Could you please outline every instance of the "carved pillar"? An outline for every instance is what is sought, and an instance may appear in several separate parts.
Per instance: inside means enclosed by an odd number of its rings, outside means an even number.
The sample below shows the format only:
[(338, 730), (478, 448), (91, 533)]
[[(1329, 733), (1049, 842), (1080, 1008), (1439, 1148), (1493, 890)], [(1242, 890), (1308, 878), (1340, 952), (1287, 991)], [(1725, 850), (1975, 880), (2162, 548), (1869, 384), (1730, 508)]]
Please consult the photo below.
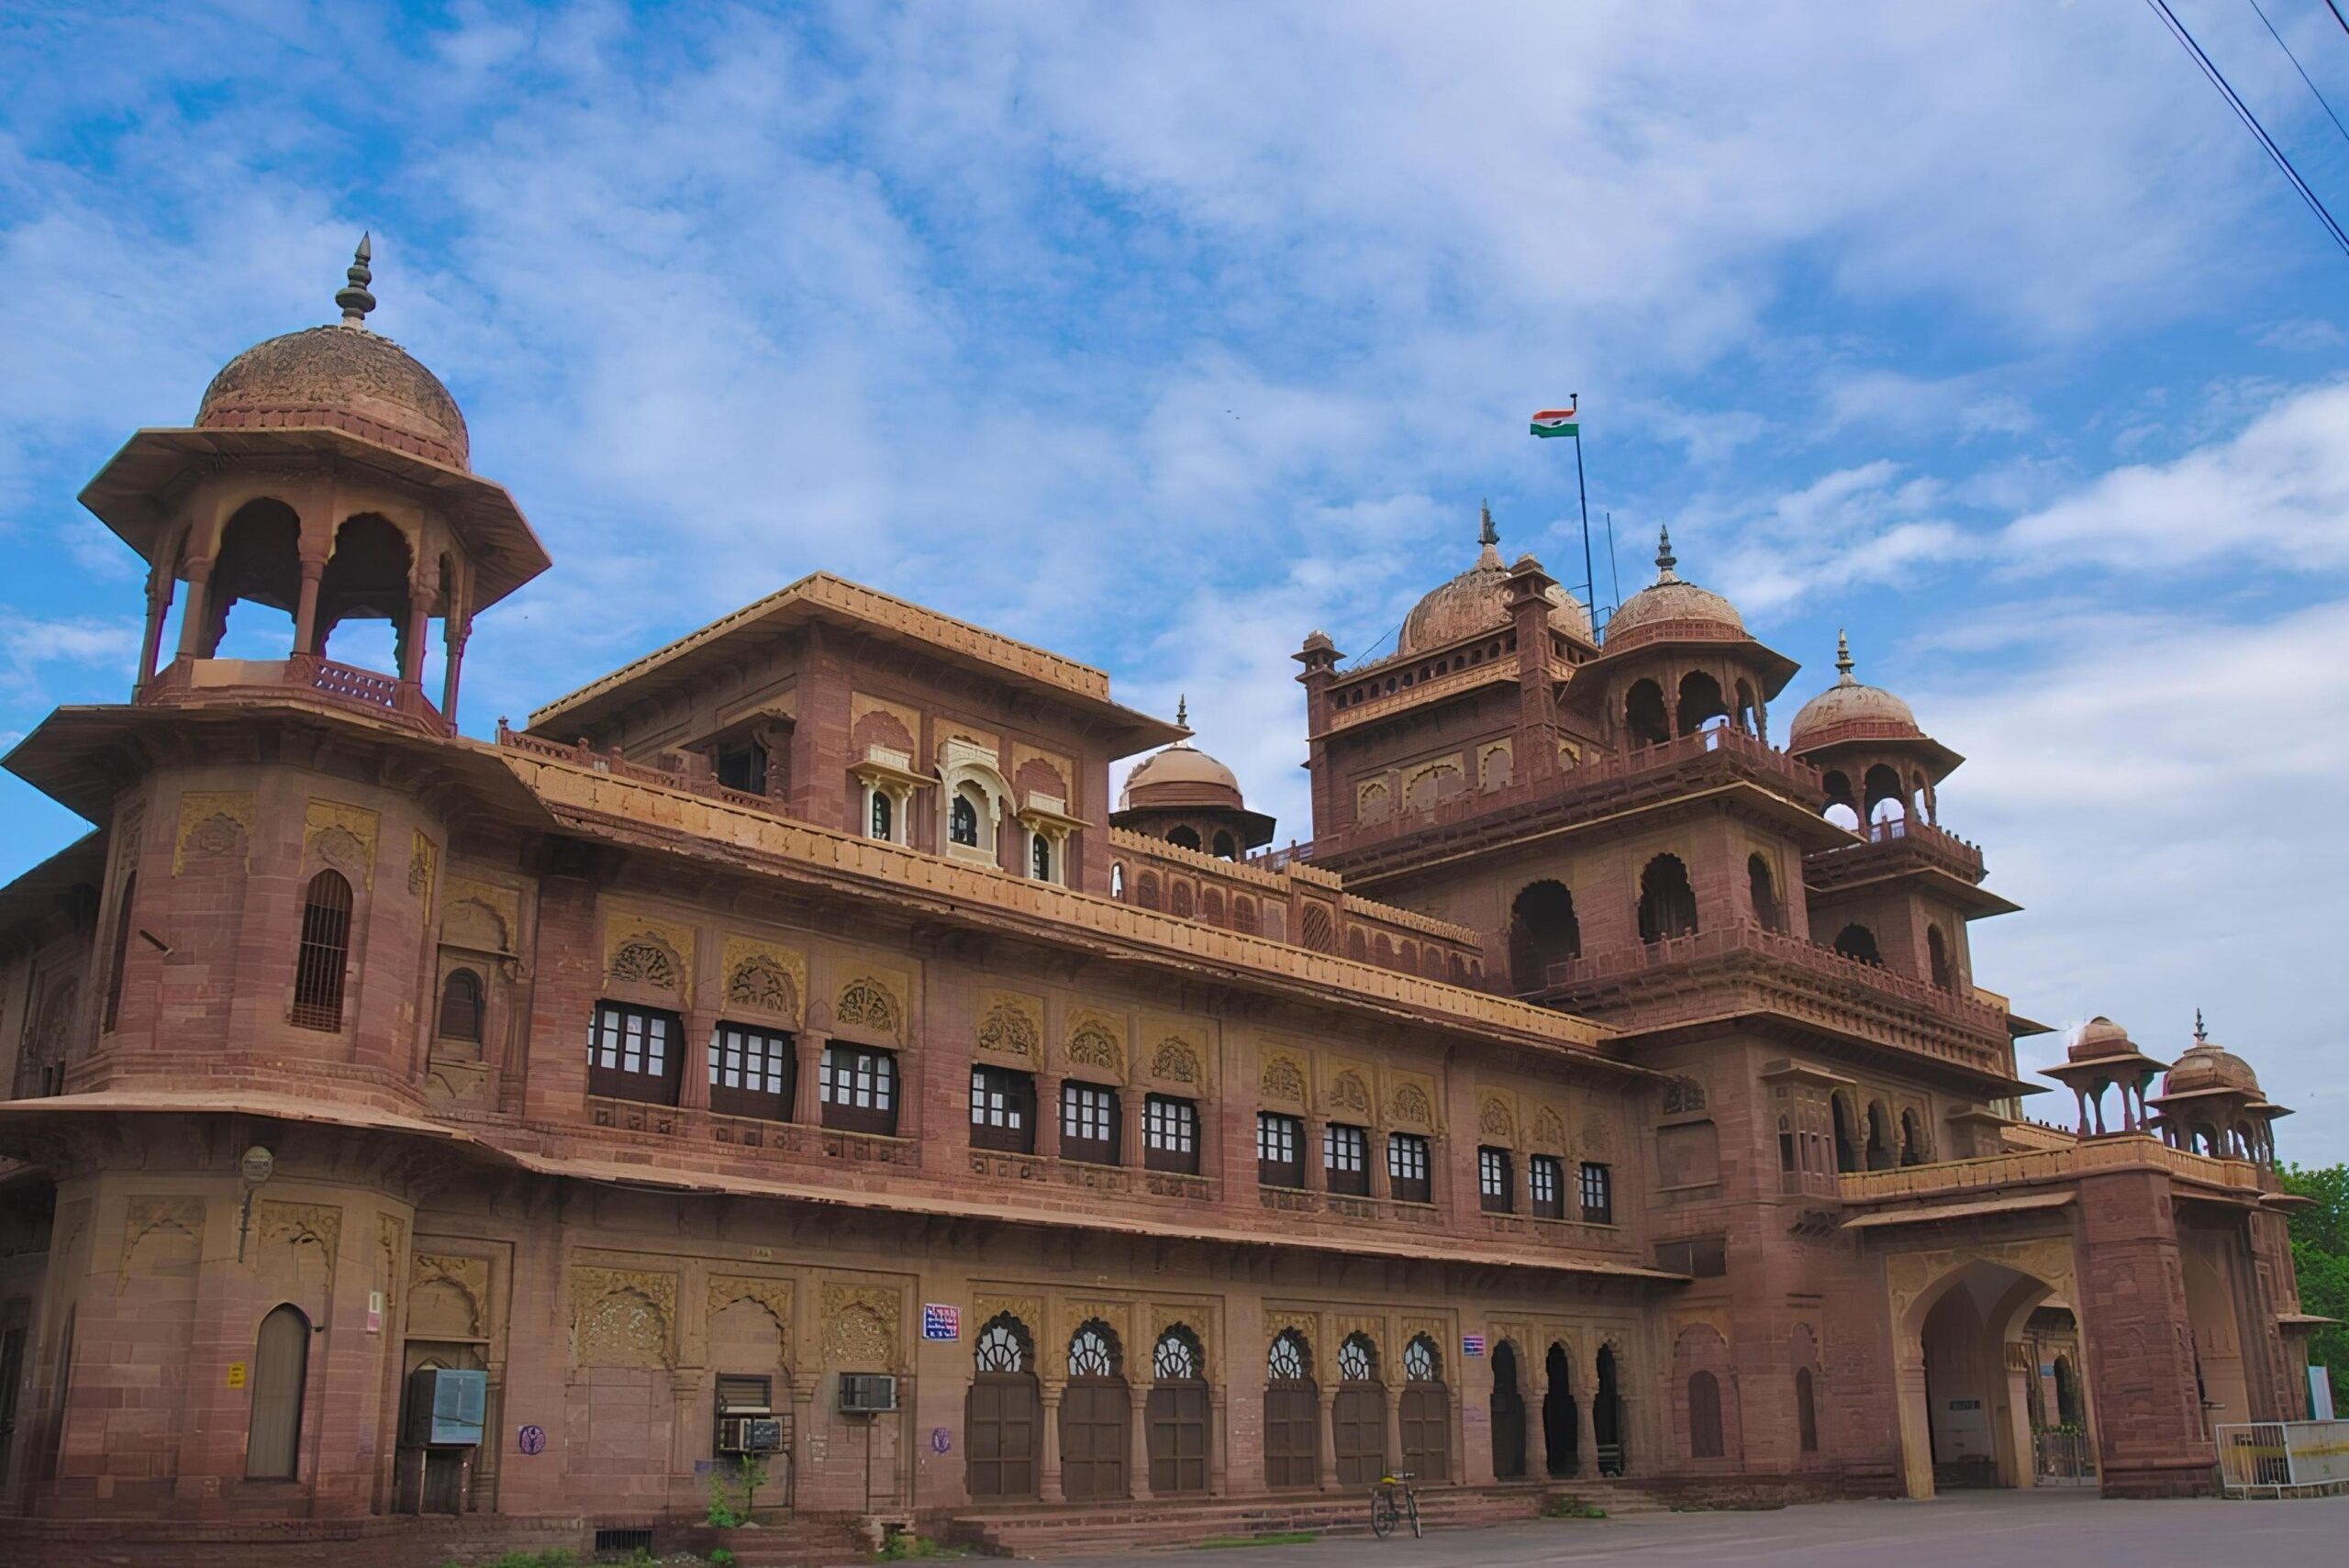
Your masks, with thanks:
[(1063, 1077), (1059, 1073), (1041, 1072), (1036, 1074), (1037, 1102), (1035, 1112), (1035, 1150), (1040, 1156), (1057, 1157), (1060, 1151), (1060, 1120)]
[(173, 595), (175, 580), (166, 564), (159, 563), (150, 573), (147, 591), (147, 616), (137, 689), (142, 689), (153, 680), (159, 657), (162, 629)]
[(429, 603), (422, 589), (412, 582), (410, 585), (410, 605), (405, 633), (399, 648), (400, 662), (399, 678), (403, 684), (420, 689), (426, 638), (429, 625)]
[(209, 577), (213, 562), (208, 556), (191, 557), (186, 564), (189, 593), (183, 617), (179, 651), (181, 657), (196, 658), (207, 656), (206, 641), (209, 623), (212, 618)]
[(1545, 1362), (1541, 1373), (1524, 1382), (1526, 1474), (1538, 1482), (1549, 1474), (1548, 1435), (1546, 1427), (1547, 1392), (1546, 1366)]
[(1120, 1165), (1131, 1168), (1143, 1166), (1142, 1119), (1143, 1092), (1130, 1088), (1122, 1088), (1117, 1093), (1120, 1121), (1119, 1132), (1118, 1161)]
[(469, 638), (469, 617), (462, 621), (453, 618), (444, 622), (444, 643), (445, 656), (444, 684), (440, 708), (452, 731), (456, 728), (456, 720), (461, 673), (464, 648)]
[(1935, 1493), (1924, 1360), (1921, 1344), (1903, 1345), (1897, 1352), (1896, 1393), (1906, 1494), (1912, 1498), (1931, 1498)]
[(820, 1086), (820, 1065), (826, 1040), (819, 1035), (805, 1034), (796, 1041), (794, 1092), (791, 1110), (793, 1122), (812, 1126), (819, 1125), (821, 1120)]
[[(1404, 1451), (1401, 1433), (1400, 1407), (1402, 1390), (1399, 1385), (1386, 1384), (1383, 1390), (1385, 1404), (1385, 1470), (1390, 1473), (1402, 1465)], [(1440, 1478), (1427, 1477), (1431, 1481)]]
[(1585, 1396), (1575, 1401), (1576, 1441), (1575, 1474), (1598, 1476), (1598, 1446), (1596, 1435), (1597, 1385), (1595, 1374), (1588, 1384)]
[(295, 655), (309, 655), (317, 651), (316, 638), (319, 595), (326, 557), (305, 552), (299, 557), (300, 583), (293, 651)]
[(1041, 1443), (1039, 1469), (1039, 1495), (1041, 1502), (1056, 1504), (1065, 1500), (1062, 1482), (1060, 1431), (1060, 1409), (1065, 1385), (1056, 1381), (1046, 1381), (1040, 1390), (1042, 1420)]
[(1321, 1118), (1308, 1115), (1301, 1118), (1303, 1178), (1306, 1190), (1323, 1195), (1328, 1190), (1328, 1177), (1322, 1143), (1326, 1124)]
[(1129, 1385), (1131, 1409), (1130, 1424), (1129, 1496), (1137, 1500), (1155, 1495), (1151, 1481), (1151, 1467), (1148, 1448), (1148, 1400), (1151, 1387), (1147, 1385), (1136, 1383)]
[(715, 1022), (714, 1009), (697, 1007), (685, 1010), (682, 1017), (683, 1038), (680, 1043), (680, 1073), (678, 1107), (705, 1109), (708, 1106), (711, 1039)]
[(1334, 1407), (1337, 1390), (1332, 1386), (1323, 1383), (1317, 1390), (1319, 1409), (1317, 1451), (1319, 1467), (1317, 1484), (1321, 1491), (1335, 1491), (1338, 1485), (1335, 1449)]

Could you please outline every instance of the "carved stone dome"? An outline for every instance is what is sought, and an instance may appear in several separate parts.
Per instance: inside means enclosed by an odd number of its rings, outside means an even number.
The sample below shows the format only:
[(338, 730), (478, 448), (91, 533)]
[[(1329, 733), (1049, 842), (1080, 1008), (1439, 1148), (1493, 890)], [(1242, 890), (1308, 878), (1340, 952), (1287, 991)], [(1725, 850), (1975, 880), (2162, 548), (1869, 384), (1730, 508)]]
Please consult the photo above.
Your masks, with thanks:
[(2255, 1099), (2262, 1094), (2254, 1072), (2243, 1059), (2208, 1040), (2198, 1039), (2197, 1043), (2182, 1054), (2171, 1066), (2165, 1078), (2162, 1094), (2166, 1096), (2204, 1090), (2235, 1090)]
[(205, 391), (195, 421), (196, 428), (223, 429), (328, 427), (469, 473), (469, 436), (462, 411), (439, 378), (393, 341), (365, 329), (364, 319), (376, 302), (369, 291), (371, 240), (362, 238), (344, 287), (334, 297), (344, 312), (340, 322), (273, 337), (241, 352), (222, 368)]
[(394, 342), (355, 324), (315, 327), (268, 339), (236, 356), (217, 374), (204, 395), (194, 424), (207, 429), (328, 426), (462, 470), (469, 468), (469, 438), (462, 413), (438, 377)]
[(1129, 775), (1119, 797), (1119, 811), (1152, 806), (1204, 806), (1245, 809), (1236, 775), (1222, 762), (1180, 740), (1140, 762)]
[[(1497, 538), (1488, 508), (1483, 510), (1479, 558), (1471, 568), (1442, 584), (1422, 596), (1406, 617), (1398, 638), (1397, 655), (1404, 656), (1432, 651), (1479, 634), (1506, 628), (1511, 619), (1507, 602), (1509, 573), (1497, 550)], [(1587, 642), (1593, 639), (1588, 610), (1554, 583), (1546, 589), (1552, 625)]]
[(2122, 1027), (2107, 1018), (2099, 1015), (2083, 1027), (2067, 1048), (2067, 1058), (2074, 1062), (2083, 1062), (2134, 1052), (2136, 1048)]
[(1839, 631), (1836, 684), (1806, 703), (1794, 717), (1788, 732), (1788, 750), (1797, 751), (1833, 738), (1849, 726), (1865, 726), (1865, 733), (1872, 738), (1922, 737), (1909, 705), (1887, 690), (1856, 682), (1847, 640)]
[(1660, 533), (1657, 581), (1626, 599), (1607, 624), (1607, 646), (1611, 651), (1673, 636), (1725, 640), (1743, 639), (1747, 635), (1738, 611), (1722, 596), (1679, 578), (1675, 573), (1676, 559), (1672, 552), (1667, 531)]

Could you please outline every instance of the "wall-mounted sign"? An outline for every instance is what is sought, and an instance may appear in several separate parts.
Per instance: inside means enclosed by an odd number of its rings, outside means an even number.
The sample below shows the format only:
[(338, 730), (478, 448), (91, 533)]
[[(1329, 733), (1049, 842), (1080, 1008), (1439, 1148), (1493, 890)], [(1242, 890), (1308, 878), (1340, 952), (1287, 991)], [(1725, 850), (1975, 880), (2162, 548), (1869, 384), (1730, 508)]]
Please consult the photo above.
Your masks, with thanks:
[(1486, 1346), (1486, 1336), (1464, 1334), (1462, 1338), (1462, 1353), (1464, 1358), (1479, 1359), (1485, 1357)]
[(546, 1434), (543, 1427), (534, 1424), (528, 1424), (520, 1427), (518, 1432), (518, 1445), (521, 1453), (534, 1457), (543, 1452), (546, 1445)]
[(924, 1304), (922, 1310), (922, 1335), (925, 1340), (950, 1341), (960, 1340), (960, 1307), (945, 1304)]
[(1981, 1399), (1964, 1399), (1953, 1400), (1948, 1403), (1948, 1407), (1952, 1412), (1969, 1411), (1979, 1411), (1983, 1407)]
[(372, 1334), (381, 1331), (385, 1303), (384, 1293), (381, 1291), (370, 1291), (365, 1320), (365, 1332)]
[(226, 1373), (226, 1386), (230, 1389), (242, 1389), (247, 1385), (248, 1363), (240, 1362), (228, 1363)]
[(943, 1456), (952, 1450), (952, 1435), (950, 1429), (944, 1427), (936, 1427), (931, 1429), (930, 1436), (930, 1444), (933, 1453)]

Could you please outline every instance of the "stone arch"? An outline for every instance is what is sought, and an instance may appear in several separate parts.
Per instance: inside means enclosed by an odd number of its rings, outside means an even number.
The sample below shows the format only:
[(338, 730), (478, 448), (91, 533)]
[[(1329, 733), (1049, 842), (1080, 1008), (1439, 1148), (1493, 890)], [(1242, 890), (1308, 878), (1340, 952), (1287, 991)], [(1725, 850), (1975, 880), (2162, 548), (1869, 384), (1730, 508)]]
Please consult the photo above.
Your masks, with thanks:
[[(2076, 1299), (2070, 1241), (2054, 1238), (1982, 1246), (1964, 1252), (1897, 1256), (1887, 1270), (1893, 1307), (1897, 1392), (1905, 1481), (1909, 1496), (1933, 1496), (1937, 1468), (1959, 1473), (1965, 1463), (1976, 1465), (1977, 1482), (2007, 1486), (2022, 1485), (2033, 1458), (2017, 1438), (2005, 1346), (2020, 1339), (2032, 1313), (2054, 1298)], [(1962, 1417), (1974, 1429), (1965, 1433), (1949, 1429)]]
[(1581, 935), (1572, 892), (1559, 881), (1544, 877), (1523, 885), (1512, 899), (1508, 934), (1511, 986), (1521, 995), (1546, 988), (1550, 967), (1580, 958)]
[(1666, 852), (1653, 856), (1642, 870), (1638, 912), (1639, 935), (1644, 943), (1694, 934), (1698, 929), (1698, 904), (1686, 864), (1677, 855)]
[(1720, 1331), (1709, 1323), (1695, 1323), (1684, 1328), (1674, 1343), (1672, 1402), (1677, 1452), (1693, 1463), (1718, 1461), (1728, 1468), (1740, 1467), (1742, 1452), (1736, 1386), (1728, 1345)]
[(1692, 671), (1684, 675), (1679, 684), (1675, 717), (1677, 734), (1685, 736), (1728, 720), (1729, 707), (1719, 681), (1712, 673), (1703, 671)]
[(1623, 721), (1626, 739), (1633, 747), (1662, 745), (1670, 739), (1670, 727), (1662, 686), (1653, 678), (1641, 678), (1627, 690), (1624, 701)]

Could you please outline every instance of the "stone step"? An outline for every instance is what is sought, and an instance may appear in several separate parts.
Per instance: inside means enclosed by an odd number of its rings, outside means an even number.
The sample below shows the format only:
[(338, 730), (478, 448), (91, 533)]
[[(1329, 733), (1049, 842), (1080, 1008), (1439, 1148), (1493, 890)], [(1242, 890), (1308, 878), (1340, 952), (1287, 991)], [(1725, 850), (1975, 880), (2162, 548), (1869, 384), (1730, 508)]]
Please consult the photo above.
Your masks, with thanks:
[[(1368, 1488), (1312, 1496), (1021, 1507), (966, 1511), (954, 1516), (952, 1538), (1021, 1557), (1082, 1552), (1110, 1552), (1197, 1545), (1203, 1540), (1309, 1531), (1323, 1536), (1369, 1535)], [(1485, 1488), (1432, 1487), (1418, 1494), (1421, 1518), (1427, 1528), (1437, 1529), (1532, 1518), (1542, 1510), (1544, 1489), (1528, 1485)], [(1630, 1495), (1594, 1485), (1586, 1500), (1612, 1513), (1633, 1503)]]

